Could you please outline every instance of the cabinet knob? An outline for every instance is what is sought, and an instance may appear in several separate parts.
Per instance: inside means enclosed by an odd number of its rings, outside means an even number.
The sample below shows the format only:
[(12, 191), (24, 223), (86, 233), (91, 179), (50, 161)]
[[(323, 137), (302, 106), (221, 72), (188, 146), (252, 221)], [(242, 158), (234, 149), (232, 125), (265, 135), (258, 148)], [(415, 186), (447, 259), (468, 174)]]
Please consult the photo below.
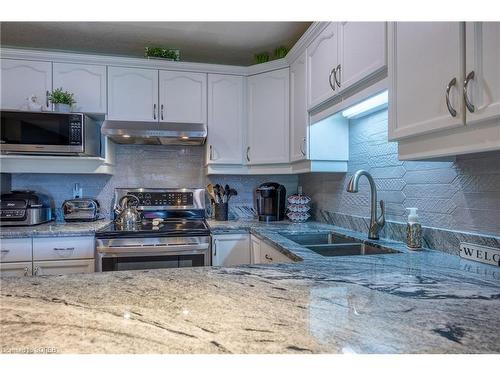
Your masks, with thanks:
[(467, 76), (464, 82), (464, 86), (463, 91), (464, 98), (467, 109), (472, 113), (475, 112), (475, 107), (472, 103), (469, 98), (468, 91), (468, 86), (471, 80), (475, 79), (475, 75), (474, 71), (471, 71)]
[(448, 110), (452, 117), (456, 117), (457, 113), (455, 109), (452, 106), (450, 102), (449, 96), (451, 88), (456, 85), (456, 78), (454, 77), (448, 84), (446, 88), (446, 96), (445, 94), (446, 103)]

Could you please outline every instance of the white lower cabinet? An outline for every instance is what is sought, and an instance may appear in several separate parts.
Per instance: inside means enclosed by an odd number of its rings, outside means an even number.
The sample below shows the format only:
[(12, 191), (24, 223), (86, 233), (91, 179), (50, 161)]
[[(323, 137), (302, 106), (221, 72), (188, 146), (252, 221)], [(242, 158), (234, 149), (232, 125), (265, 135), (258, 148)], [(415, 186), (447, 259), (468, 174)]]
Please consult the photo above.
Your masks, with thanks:
[(248, 233), (244, 233), (240, 234), (230, 234), (214, 235), (212, 238), (212, 266), (230, 266), (246, 264), (250, 264), (250, 254), (249, 237)]
[(54, 260), (77, 259), (87, 259), (94, 258), (95, 239), (89, 236), (87, 237), (73, 237), (41, 238), (33, 238), (33, 261), (44, 260)]
[(0, 263), (0, 276), (4, 277), (5, 276), (32, 276), (32, 262), (30, 261), (28, 262), (21, 262), (3, 263), (5, 262)]
[(24, 276), (59, 275), (79, 273), (90, 273), (95, 271), (95, 262), (94, 258), (95, 250), (95, 240), (93, 236), (77, 236), (73, 237), (24, 238), (0, 239), (1, 250), (0, 269), (2, 276)]
[(271, 245), (266, 242), (261, 240), (252, 234), (251, 239), (251, 244), (252, 264), (265, 263), (290, 263), (294, 261), (285, 255), (277, 249)]
[(80, 273), (90, 273), (94, 272), (95, 264), (94, 259), (81, 259), (77, 260), (68, 260), (46, 261), (37, 261), (33, 262), (33, 276), (54, 275), (62, 275)]

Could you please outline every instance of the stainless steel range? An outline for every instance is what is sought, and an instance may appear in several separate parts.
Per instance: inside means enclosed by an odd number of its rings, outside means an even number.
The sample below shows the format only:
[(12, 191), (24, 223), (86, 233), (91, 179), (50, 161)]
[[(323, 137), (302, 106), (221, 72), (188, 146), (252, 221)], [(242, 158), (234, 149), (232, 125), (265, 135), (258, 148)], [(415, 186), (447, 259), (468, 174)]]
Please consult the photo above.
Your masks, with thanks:
[[(132, 189), (121, 188), (115, 189), (114, 206), (117, 220), (96, 232), (96, 270), (100, 272), (108, 271), (205, 266), (211, 265), (210, 248), (210, 232), (205, 219), (205, 202), (204, 189), (150, 189), (142, 188)], [(130, 215), (127, 211), (127, 221), (119, 220), (122, 209), (139, 215), (138, 220), (128, 220)]]

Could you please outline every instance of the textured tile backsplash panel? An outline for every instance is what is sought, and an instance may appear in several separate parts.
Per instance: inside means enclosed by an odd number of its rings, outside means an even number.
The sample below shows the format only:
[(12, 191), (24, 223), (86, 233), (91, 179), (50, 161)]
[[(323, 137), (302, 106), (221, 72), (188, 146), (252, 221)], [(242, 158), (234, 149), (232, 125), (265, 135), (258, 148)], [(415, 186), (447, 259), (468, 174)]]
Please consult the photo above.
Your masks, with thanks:
[(54, 199), (55, 207), (59, 208), (64, 200), (72, 198), (72, 191), (75, 183), (79, 183), (82, 188), (84, 196), (97, 198), (101, 204), (103, 213), (108, 216), (111, 211), (114, 188), (119, 187), (147, 187), (151, 188), (172, 187), (185, 187), (202, 188), (206, 186), (207, 182), (228, 184), (239, 192), (238, 196), (233, 198), (230, 205), (233, 212), (247, 216), (253, 212), (253, 191), (260, 183), (268, 181), (275, 181), (285, 185), (289, 194), (296, 192), (298, 176), (214, 176), (206, 177), (203, 166), (204, 162), (204, 147), (196, 146), (189, 146), (117, 145), (115, 172), (114, 176), (70, 174), (12, 174), (12, 190), (29, 189), (48, 194)]
[(431, 227), (500, 235), (500, 152), (493, 152), (461, 156), (452, 162), (423, 162), (401, 161), (397, 159), (397, 143), (387, 141), (387, 111), (384, 110), (350, 122), (350, 157), (347, 174), (307, 174), (299, 176), (299, 184), (303, 186), (304, 192), (313, 198), (315, 216), (321, 219), (320, 210), (360, 216), (369, 216), (369, 187), (366, 179), (360, 179), (360, 191), (356, 194), (346, 193), (346, 186), (353, 173), (359, 169), (368, 170), (375, 179), (380, 198), (386, 201), (386, 219), (405, 223), (407, 216), (406, 207), (418, 207), (422, 224)]

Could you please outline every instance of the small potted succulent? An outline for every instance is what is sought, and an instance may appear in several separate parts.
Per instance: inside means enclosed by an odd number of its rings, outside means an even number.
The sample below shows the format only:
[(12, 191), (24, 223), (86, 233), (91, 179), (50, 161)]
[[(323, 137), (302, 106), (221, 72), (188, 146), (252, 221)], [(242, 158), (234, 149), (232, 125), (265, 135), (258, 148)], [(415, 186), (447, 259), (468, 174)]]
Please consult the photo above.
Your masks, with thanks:
[(76, 103), (74, 98), (74, 94), (67, 91), (63, 91), (62, 87), (56, 89), (51, 92), (49, 96), (49, 100), (54, 104), (54, 110), (57, 112), (71, 112), (71, 106)]

